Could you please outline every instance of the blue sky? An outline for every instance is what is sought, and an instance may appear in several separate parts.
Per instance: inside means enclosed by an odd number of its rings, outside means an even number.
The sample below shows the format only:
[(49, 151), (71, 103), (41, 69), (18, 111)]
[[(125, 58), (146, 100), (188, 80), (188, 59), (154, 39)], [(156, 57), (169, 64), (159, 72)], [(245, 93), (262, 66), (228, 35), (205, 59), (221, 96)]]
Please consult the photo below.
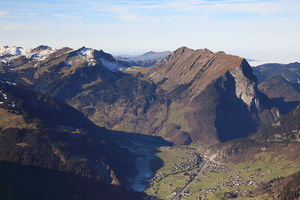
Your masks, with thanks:
[(280, 62), (284, 63), (300, 61), (300, 0), (294, 0), (71, 0), (0, 0), (0, 45), (31, 47), (44, 44), (57, 48), (65, 46), (76, 48), (83, 46), (99, 49), (115, 54), (137, 54), (152, 50), (157, 51), (174, 50), (181, 46), (185, 46), (195, 49), (208, 48), (214, 51), (222, 51), (248, 58), (256, 59), (260, 62)]

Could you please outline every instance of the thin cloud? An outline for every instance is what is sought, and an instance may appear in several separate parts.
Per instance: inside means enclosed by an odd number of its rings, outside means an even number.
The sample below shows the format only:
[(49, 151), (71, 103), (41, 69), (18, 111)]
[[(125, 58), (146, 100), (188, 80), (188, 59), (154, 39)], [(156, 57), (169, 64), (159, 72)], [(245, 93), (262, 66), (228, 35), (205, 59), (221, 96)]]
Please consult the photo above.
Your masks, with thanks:
[(6, 16), (9, 15), (9, 12), (5, 11), (0, 11), (0, 17)]
[(2, 26), (1, 31), (6, 32), (10, 32), (21, 31), (19, 32), (26, 31), (33, 31), (40, 30), (41, 28), (41, 26), (31, 24), (17, 23), (4, 23), (6, 24), (1, 24)]
[[(13, 0), (10, 2), (0, 2), (4, 6), (9, 6), (13, 13), (19, 13), (39, 10), (48, 9), (43, 13), (38, 13), (42, 16), (46, 16), (46, 13), (51, 15), (57, 17), (72, 20), (89, 19), (97, 17), (103, 21), (109, 19), (117, 20), (120, 22), (128, 22), (132, 23), (137, 22), (142, 22), (155, 21), (163, 16), (173, 17), (176, 16), (189, 15), (212, 17), (221, 13), (236, 14), (247, 16), (248, 14), (261, 16), (282, 15), (295, 15), (300, 13), (300, 4), (299, 0), (171, 0), (162, 0), (158, 1), (152, 0), (100, 0), (77, 0), (72, 2), (67, 0), (50, 2), (46, 1), (37, 2), (35, 1), (28, 1), (26, 4)], [(108, 17), (106, 18), (101, 18), (101, 16)], [(65, 8), (63, 11), (59, 8)]]
[(32, 13), (28, 15), (34, 17), (36, 17), (40, 15), (36, 13)]
[(231, 4), (226, 3), (222, 3), (214, 5), (215, 7), (225, 9), (229, 11), (234, 11), (244, 13), (252, 13), (264, 16), (267, 16), (279, 14), (289, 14), (287, 15), (295, 14), (299, 14), (300, 12), (300, 6), (299, 1), (274, 0), (272, 1), (261, 1), (251, 2), (247, 1), (239, 3), (229, 3)]
[(71, 15), (63, 14), (54, 14), (55, 17), (66, 19), (74, 20), (78, 20), (82, 19), (82, 16)]
[(177, 0), (169, 1), (171, 0), (159, 1), (134, 1), (130, 0), (118, 1), (97, 1), (93, 0), (89, 1), (84, 1), (96, 10), (109, 16), (125, 21), (140, 21), (144, 18), (147, 18), (148, 12), (151, 18), (159, 18), (160, 16), (151, 15), (151, 12), (157, 12), (166, 15), (180, 15), (182, 12), (190, 15), (199, 15), (213, 16), (217, 13), (223, 12), (224, 13), (238, 13), (241, 15), (253, 14), (261, 16), (267, 16), (279, 14), (288, 15), (300, 13), (300, 6), (299, 1), (291, 0), (220, 0)]

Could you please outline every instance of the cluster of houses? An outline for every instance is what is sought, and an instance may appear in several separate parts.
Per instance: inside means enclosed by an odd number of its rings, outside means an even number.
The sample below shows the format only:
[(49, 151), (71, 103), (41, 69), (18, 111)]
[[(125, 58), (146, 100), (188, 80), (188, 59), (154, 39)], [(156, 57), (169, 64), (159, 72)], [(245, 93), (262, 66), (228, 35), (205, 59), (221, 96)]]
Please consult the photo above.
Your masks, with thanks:
[[(172, 182), (165, 183), (160, 181), (168, 176), (173, 175), (184, 172), (184, 176), (188, 178), (186, 178), (187, 183), (192, 180), (195, 183), (200, 183), (202, 178), (200, 177), (205, 177), (210, 176), (211, 173), (224, 174), (224, 176), (217, 178), (223, 183), (219, 185), (208, 188), (199, 188), (195, 198), (196, 200), (205, 199), (210, 193), (214, 193), (219, 191), (223, 188), (225, 188), (233, 194), (236, 195), (242, 195), (248, 191), (242, 191), (241, 188), (243, 186), (252, 186), (256, 187), (261, 183), (254, 179), (258, 178), (262, 178), (267, 173), (271, 173), (271, 171), (263, 171), (257, 170), (251, 174), (245, 179), (240, 175), (247, 168), (232, 169), (224, 165), (216, 163), (212, 161), (206, 161), (206, 166), (205, 171), (200, 174), (196, 177), (200, 169), (199, 167), (202, 161), (201, 155), (195, 151), (186, 150), (185, 152), (190, 156), (183, 162), (173, 163), (169, 169), (169, 173), (163, 173), (161, 172), (155, 175), (156, 176), (150, 180), (150, 186), (154, 185), (158, 186), (162, 184), (167, 184), (171, 195), (167, 198), (174, 199), (176, 195), (176, 199), (185, 199), (190, 196), (194, 196), (196, 194), (188, 189), (187, 189), (179, 194), (177, 188), (174, 190), (173, 184), (176, 184)], [(158, 187), (155, 187), (156, 189), (153, 188), (153, 192), (157, 193)], [(199, 168), (197, 172), (191, 170), (196, 169)], [(175, 148), (173, 147), (164, 147), (167, 148)]]
[(180, 170), (188, 170), (196, 168), (198, 168), (202, 160), (200, 154), (196, 152), (187, 151), (185, 152), (189, 154), (189, 159), (187, 161), (183, 162), (175, 163), (171, 165), (171, 170), (170, 168), (169, 172), (172, 172)]
[(241, 176), (237, 175), (230, 175), (227, 182), (224, 183), (223, 186), (230, 189), (234, 189), (234, 188), (236, 189), (240, 187), (241, 186), (247, 185), (246, 184), (242, 178)]
[[(241, 186), (252, 186), (257, 187), (260, 183), (254, 180), (245, 180), (239, 175), (242, 171), (246, 170), (244, 168), (232, 169), (229, 168), (224, 165), (221, 165), (217, 163), (210, 161), (208, 162), (207, 163), (206, 172), (201, 175), (202, 177), (206, 177), (211, 173), (229, 174), (229, 176), (226, 176), (218, 178), (220, 180), (225, 180), (227, 181), (221, 185), (229, 190), (227, 191), (231, 191), (235, 194), (243, 194), (248, 192), (240, 190)], [(205, 198), (210, 193), (214, 193), (220, 190), (222, 186), (214, 186), (216, 187), (212, 187), (198, 190), (200, 196), (196, 197), (197, 200)], [(262, 172), (258, 170), (258, 171), (248, 176), (249, 179), (260, 178), (264, 177), (264, 173), (271, 173), (269, 172)], [(197, 182), (201, 182), (202, 181), (198, 179), (194, 180)]]
[[(213, 193), (220, 190), (222, 188), (220, 186), (216, 186), (216, 187), (207, 188), (202, 190), (202, 189), (197, 190), (201, 193), (201, 197), (206, 197), (209, 193)], [(202, 198), (197, 198), (200, 199)]]
[(156, 174), (155, 175), (149, 182), (150, 187), (151, 186), (158, 183), (159, 182), (164, 178), (168, 175), (167, 174), (160, 172)]

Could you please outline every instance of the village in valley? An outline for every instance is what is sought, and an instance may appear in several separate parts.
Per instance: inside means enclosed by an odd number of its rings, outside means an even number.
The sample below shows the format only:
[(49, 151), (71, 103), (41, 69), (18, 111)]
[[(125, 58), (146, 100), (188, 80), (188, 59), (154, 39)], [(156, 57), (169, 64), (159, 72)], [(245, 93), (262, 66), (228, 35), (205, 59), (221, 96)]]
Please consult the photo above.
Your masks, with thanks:
[(222, 199), (237, 198), (242, 199), (251, 196), (251, 192), (257, 188), (262, 184), (274, 178), (277, 178), (278, 171), (286, 170), (287, 175), (297, 170), (292, 163), (284, 166), (279, 164), (269, 163), (264, 164), (258, 159), (267, 159), (270, 155), (260, 155), (256, 162), (250, 163), (240, 163), (237, 165), (233, 164), (225, 165), (209, 160), (203, 156), (203, 151), (186, 146), (180, 147), (160, 147), (160, 152), (156, 154), (164, 161), (164, 167), (160, 168), (156, 173), (149, 181), (146, 193), (161, 199), (168, 199), (172, 200), (179, 199), (195, 200), (206, 199)]

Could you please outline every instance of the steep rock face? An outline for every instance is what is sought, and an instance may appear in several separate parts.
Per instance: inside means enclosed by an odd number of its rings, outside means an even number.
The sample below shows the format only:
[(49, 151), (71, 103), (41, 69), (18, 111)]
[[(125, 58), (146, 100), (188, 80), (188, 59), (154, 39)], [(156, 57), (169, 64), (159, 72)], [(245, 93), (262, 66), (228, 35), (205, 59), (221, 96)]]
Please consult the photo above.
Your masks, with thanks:
[(260, 109), (260, 103), (258, 98), (256, 94), (256, 77), (253, 75), (250, 67), (246, 60), (243, 60), (240, 67), (235, 68), (230, 70), (229, 72), (233, 77), (235, 81), (235, 86), (236, 96), (242, 100), (248, 107), (253, 109), (252, 105), (253, 107), (259, 111)]

